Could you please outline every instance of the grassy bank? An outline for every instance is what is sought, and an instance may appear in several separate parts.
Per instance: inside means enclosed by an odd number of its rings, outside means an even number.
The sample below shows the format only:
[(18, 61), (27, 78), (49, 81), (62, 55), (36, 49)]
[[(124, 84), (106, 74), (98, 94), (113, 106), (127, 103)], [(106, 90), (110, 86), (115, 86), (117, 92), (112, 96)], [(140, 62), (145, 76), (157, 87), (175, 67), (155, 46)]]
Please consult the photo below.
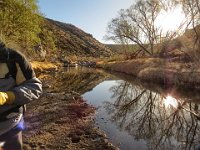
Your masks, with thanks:
[(195, 64), (191, 62), (186, 63), (182, 62), (176, 62), (165, 59), (157, 58), (139, 58), (141, 59), (137, 59), (126, 61), (114, 62), (110, 63), (98, 64), (98, 67), (101, 67), (107, 70), (119, 72), (134, 76), (144, 81), (156, 83), (168, 86), (182, 86), (192, 88), (199, 88), (200, 82), (200, 70), (197, 64)]

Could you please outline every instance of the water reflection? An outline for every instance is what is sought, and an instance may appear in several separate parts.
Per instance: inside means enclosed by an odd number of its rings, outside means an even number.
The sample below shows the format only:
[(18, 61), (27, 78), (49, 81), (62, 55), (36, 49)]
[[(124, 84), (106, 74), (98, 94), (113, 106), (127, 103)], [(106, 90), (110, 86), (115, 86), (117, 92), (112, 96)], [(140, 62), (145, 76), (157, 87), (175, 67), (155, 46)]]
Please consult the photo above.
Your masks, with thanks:
[(98, 107), (97, 115), (95, 120), (102, 129), (107, 132), (108, 135), (111, 140), (122, 149), (126, 150), (129, 149), (138, 149), (142, 150), (147, 149), (158, 150), (186, 149), (184, 150), (195, 149), (200, 143), (200, 129), (199, 127), (200, 113), (199, 109), (200, 93), (193, 90), (178, 92), (174, 89), (165, 91), (160, 87), (155, 87), (148, 84), (133, 82), (129, 80), (121, 80), (114, 79), (100, 70), (81, 68), (70, 69), (59, 72), (58, 77), (63, 76), (62, 78), (58, 78), (59, 82), (55, 81), (55, 87), (61, 87), (55, 90), (66, 90), (84, 93), (84, 98), (88, 100), (89, 103)]
[(169, 95), (165, 98), (164, 98), (163, 102), (166, 108), (168, 108), (173, 107), (177, 109), (178, 107), (178, 101), (173, 97)]
[(102, 71), (97, 69), (96, 70), (91, 68), (79, 67), (66, 67), (61, 71), (57, 72), (55, 76), (55, 80), (53, 82), (54, 88), (54, 92), (67, 91), (73, 91), (82, 94), (93, 89), (94, 87), (103, 81), (107, 79), (107, 74), (102, 73)]
[(108, 101), (104, 103), (104, 106), (110, 116), (112, 121), (116, 123), (121, 129), (127, 131), (136, 139), (141, 139), (145, 140), (147, 144), (149, 149), (194, 149), (200, 144), (199, 117), (199, 105), (195, 103), (184, 101), (181, 99), (175, 98), (171, 95), (165, 96), (144, 88), (140, 86), (132, 84), (126, 81), (120, 80), (116, 85), (111, 87), (109, 91), (113, 93), (111, 97), (116, 100), (113, 102)]

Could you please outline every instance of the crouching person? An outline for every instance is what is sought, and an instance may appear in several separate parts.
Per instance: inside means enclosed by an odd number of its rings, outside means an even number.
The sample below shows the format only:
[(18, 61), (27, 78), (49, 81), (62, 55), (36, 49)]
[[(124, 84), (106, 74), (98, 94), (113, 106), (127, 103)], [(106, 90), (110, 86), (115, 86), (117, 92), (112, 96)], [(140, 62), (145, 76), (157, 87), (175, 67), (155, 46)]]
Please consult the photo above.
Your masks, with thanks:
[(41, 81), (37, 79), (33, 70), (30, 64), (23, 55), (11, 49), (5, 47), (5, 45), (0, 41), (0, 149), (7, 150), (22, 150), (22, 133), (23, 125), (24, 119), (23, 121), (23, 116), (25, 109), (25, 105), (35, 99), (38, 99), (42, 93), (42, 85)]

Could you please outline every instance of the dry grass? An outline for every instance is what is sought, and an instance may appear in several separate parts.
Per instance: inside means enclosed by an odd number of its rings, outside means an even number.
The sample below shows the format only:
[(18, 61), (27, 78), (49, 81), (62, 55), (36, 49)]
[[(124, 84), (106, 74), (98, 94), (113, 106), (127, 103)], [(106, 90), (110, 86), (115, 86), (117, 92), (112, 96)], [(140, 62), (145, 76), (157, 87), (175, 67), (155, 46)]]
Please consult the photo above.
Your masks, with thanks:
[(110, 70), (120, 72), (138, 77), (139, 78), (146, 81), (151, 82), (168, 85), (178, 85), (190, 87), (197, 87), (200, 83), (200, 69), (196, 67), (195, 67), (193, 63), (189, 63), (171, 62), (166, 59), (154, 58), (145, 58), (141, 59), (138, 59), (120, 62), (105, 64), (101, 65), (102, 67), (107, 69)]
[(36, 72), (42, 72), (46, 71), (57, 70), (58, 65), (48, 62), (44, 62), (32, 61), (31, 64), (33, 68)]
[(154, 82), (162, 84), (176, 84), (176, 79), (177, 81), (176, 74), (177, 72), (174, 70), (159, 68), (153, 68), (150, 67), (146, 68), (142, 70), (138, 73), (138, 77), (143, 80), (149, 81), (150, 82)]

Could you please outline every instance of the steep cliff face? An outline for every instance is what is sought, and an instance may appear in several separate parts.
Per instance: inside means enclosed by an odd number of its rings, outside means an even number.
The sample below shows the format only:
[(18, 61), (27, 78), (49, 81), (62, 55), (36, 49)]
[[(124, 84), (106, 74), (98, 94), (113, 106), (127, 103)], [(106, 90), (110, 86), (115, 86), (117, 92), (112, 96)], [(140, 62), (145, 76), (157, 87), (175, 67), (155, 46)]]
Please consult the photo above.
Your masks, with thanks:
[(52, 31), (55, 40), (56, 48), (57, 49), (55, 55), (64, 57), (65, 56), (73, 55), (80, 56), (99, 57), (102, 56), (110, 56), (112, 52), (111, 51), (110, 49), (103, 44), (96, 40), (92, 35), (87, 33), (82, 30), (71, 24), (68, 24), (50, 19), (47, 19), (46, 17), (44, 28), (46, 28), (46, 30)]

